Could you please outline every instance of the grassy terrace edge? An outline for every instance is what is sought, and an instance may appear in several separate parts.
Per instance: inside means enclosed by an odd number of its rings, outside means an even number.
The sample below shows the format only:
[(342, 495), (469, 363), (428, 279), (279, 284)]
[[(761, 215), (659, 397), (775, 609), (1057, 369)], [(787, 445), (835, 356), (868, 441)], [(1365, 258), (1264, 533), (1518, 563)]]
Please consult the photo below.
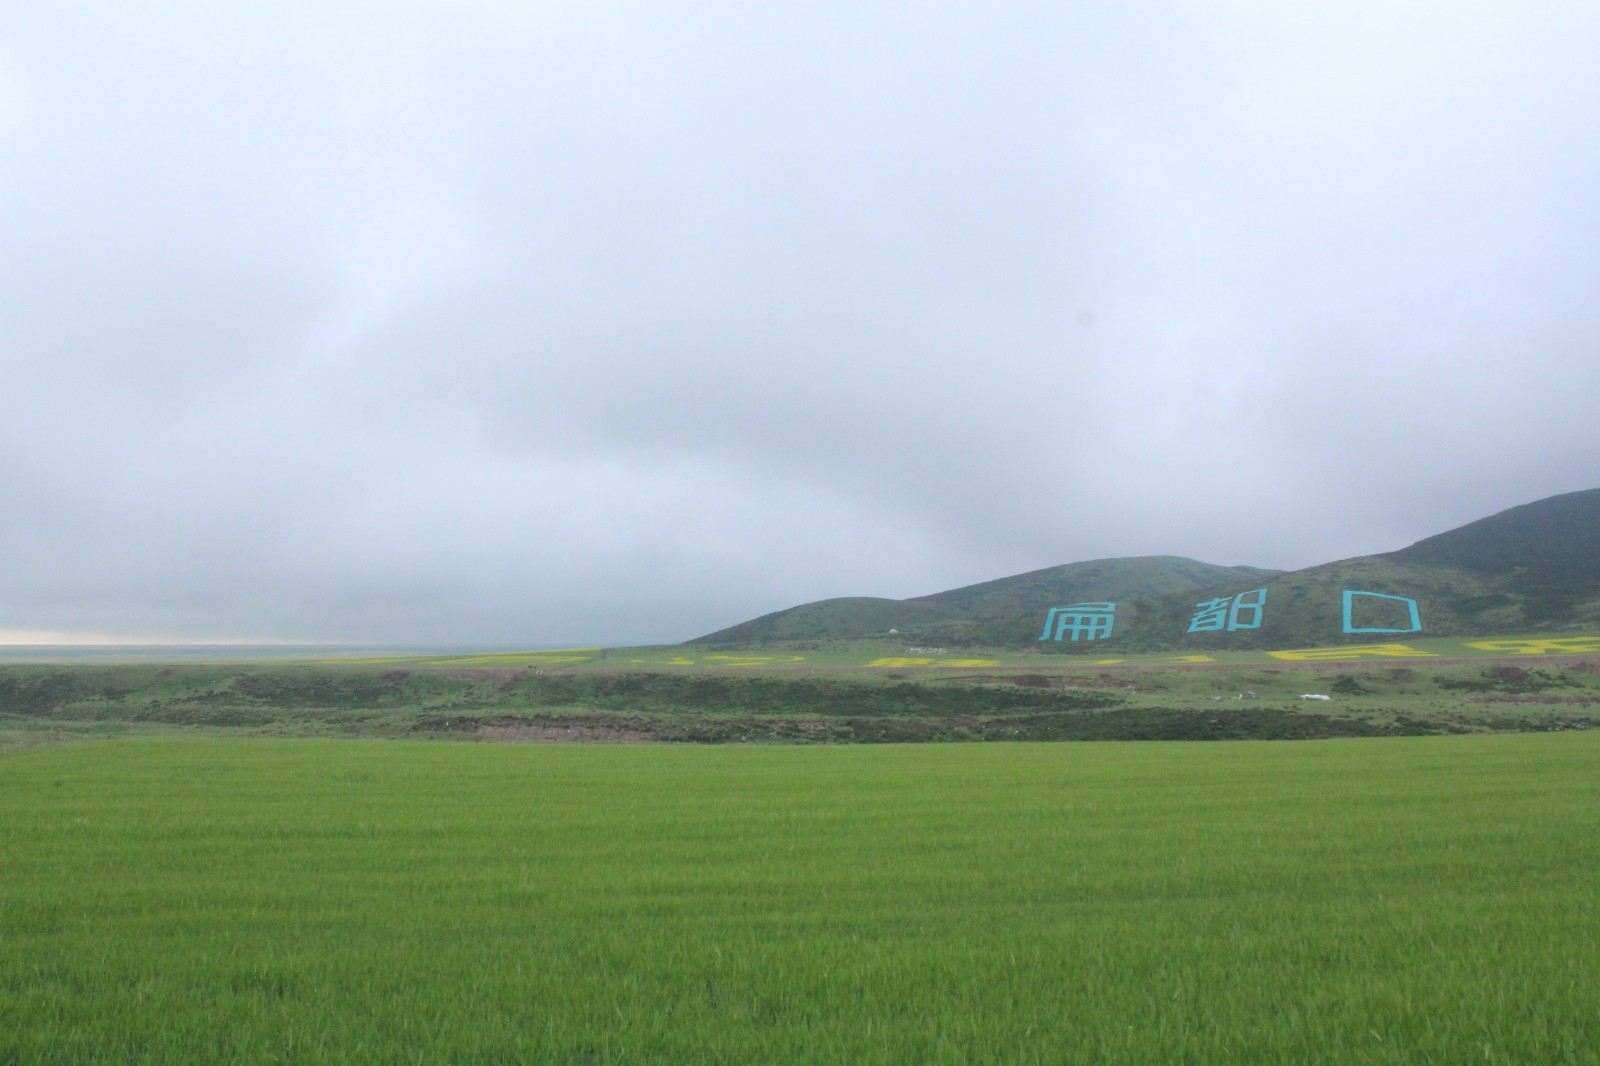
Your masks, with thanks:
[(1285, 660), (1255, 655), (1230, 660), (1156, 657), (1111, 662), (1061, 657), (940, 655), (945, 649), (850, 645), (805, 649), (748, 649), (740, 654), (690, 655), (679, 649), (601, 649), (373, 661), (0, 666), (0, 748), (77, 738), (177, 731), (223, 732), (235, 735), (408, 737), (425, 739), (819, 743), (1021, 740), (1219, 740), (1600, 729), (1600, 653), (1600, 639), (1580, 637), (1544, 638), (1530, 646), (1571, 649), (1559, 654), (1506, 653), (1520, 638), (1491, 639), (1474, 657), (1453, 657), (1466, 643), (1416, 641), (1390, 659), (1347, 647), (1325, 650), (1344, 658)]

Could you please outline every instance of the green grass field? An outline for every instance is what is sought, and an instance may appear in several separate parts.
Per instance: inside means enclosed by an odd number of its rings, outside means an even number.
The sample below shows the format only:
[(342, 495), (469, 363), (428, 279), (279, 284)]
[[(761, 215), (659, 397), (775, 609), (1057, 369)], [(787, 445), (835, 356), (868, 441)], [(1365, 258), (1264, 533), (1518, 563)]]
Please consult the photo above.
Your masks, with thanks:
[(1284, 743), (838, 746), (481, 745), (356, 741), (179, 738), (57, 745), (0, 753), (0, 1063), (502, 1063), (997, 1062), (1591, 1063), (1600, 1051), (1600, 733), (1568, 733)]

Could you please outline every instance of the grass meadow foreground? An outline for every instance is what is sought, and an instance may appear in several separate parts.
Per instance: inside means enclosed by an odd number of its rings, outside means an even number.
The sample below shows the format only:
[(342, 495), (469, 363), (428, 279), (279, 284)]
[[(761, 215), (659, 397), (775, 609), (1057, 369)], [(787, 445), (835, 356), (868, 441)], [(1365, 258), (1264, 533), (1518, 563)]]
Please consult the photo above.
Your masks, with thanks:
[(997, 1062), (1589, 1063), (1600, 1057), (1600, 733), (1567, 733), (1283, 742), (765, 747), (458, 745), (371, 741), (169, 738), (46, 746), (0, 754), (0, 1063), (502, 1063)]

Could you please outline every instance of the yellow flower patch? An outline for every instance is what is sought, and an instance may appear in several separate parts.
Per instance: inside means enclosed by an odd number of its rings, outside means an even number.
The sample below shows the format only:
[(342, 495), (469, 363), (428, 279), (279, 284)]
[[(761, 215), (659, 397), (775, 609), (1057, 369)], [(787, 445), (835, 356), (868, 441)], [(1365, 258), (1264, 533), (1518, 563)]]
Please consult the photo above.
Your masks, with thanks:
[(1405, 644), (1380, 644), (1352, 645), (1336, 647), (1272, 651), (1266, 654), (1278, 659), (1288, 661), (1335, 661), (1368, 657), (1379, 658), (1436, 657), (1434, 653), (1425, 652), (1406, 646)]
[(1600, 636), (1588, 637), (1486, 641), (1476, 642), (1467, 642), (1465, 646), (1486, 651), (1530, 655), (1586, 653), (1600, 652)]

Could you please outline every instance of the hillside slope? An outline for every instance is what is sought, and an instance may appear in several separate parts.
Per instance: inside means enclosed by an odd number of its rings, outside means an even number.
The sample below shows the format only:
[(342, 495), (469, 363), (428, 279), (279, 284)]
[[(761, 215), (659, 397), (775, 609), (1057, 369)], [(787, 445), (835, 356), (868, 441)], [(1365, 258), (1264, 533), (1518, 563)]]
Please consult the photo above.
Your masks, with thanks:
[(904, 601), (938, 605), (957, 617), (980, 620), (1003, 618), (1034, 609), (1042, 602), (1053, 604), (1087, 601), (1118, 601), (1162, 596), (1274, 576), (1283, 572), (1246, 566), (1226, 567), (1172, 555), (1103, 559), (1057, 566)]
[(1516, 507), (1423, 540), (1383, 557), (1405, 563), (1448, 567), (1482, 577), (1505, 607), (1514, 607), (1530, 626), (1590, 614), (1600, 593), (1600, 489), (1563, 494)]
[(893, 630), (909, 631), (933, 624), (958, 620), (953, 612), (936, 604), (871, 597), (839, 597), (805, 604), (779, 611), (685, 642), (691, 644), (733, 645), (760, 644), (793, 640), (852, 639), (883, 635)]
[(1037, 613), (1037, 606), (1084, 601), (1120, 601), (1190, 592), (1281, 573), (1252, 567), (1226, 567), (1173, 556), (1156, 556), (1095, 560), (1057, 566), (905, 600), (859, 597), (832, 598), (779, 611), (685, 642), (693, 644), (736, 645), (790, 640), (853, 639), (882, 636), (894, 630), (906, 636), (935, 633), (961, 639), (963, 634), (989, 624), (1004, 624)]
[[(1044, 569), (907, 600), (848, 598), (827, 600), (768, 615), (697, 639), (698, 644), (738, 645), (800, 639), (854, 639), (896, 632), (910, 643), (1002, 647), (1072, 654), (1169, 650), (1183, 652), (1403, 641), (1408, 633), (1447, 636), (1600, 630), (1600, 489), (1565, 494), (1515, 507), (1391, 552), (1337, 561), (1287, 573), (1250, 567), (1224, 567), (1171, 556), (1095, 560)], [(1110, 638), (1081, 642), (1040, 640), (1051, 608), (1087, 601), (1115, 601), (1115, 626)], [(1254, 625), (1190, 632), (1203, 604), (1244, 592), (1263, 603)]]

